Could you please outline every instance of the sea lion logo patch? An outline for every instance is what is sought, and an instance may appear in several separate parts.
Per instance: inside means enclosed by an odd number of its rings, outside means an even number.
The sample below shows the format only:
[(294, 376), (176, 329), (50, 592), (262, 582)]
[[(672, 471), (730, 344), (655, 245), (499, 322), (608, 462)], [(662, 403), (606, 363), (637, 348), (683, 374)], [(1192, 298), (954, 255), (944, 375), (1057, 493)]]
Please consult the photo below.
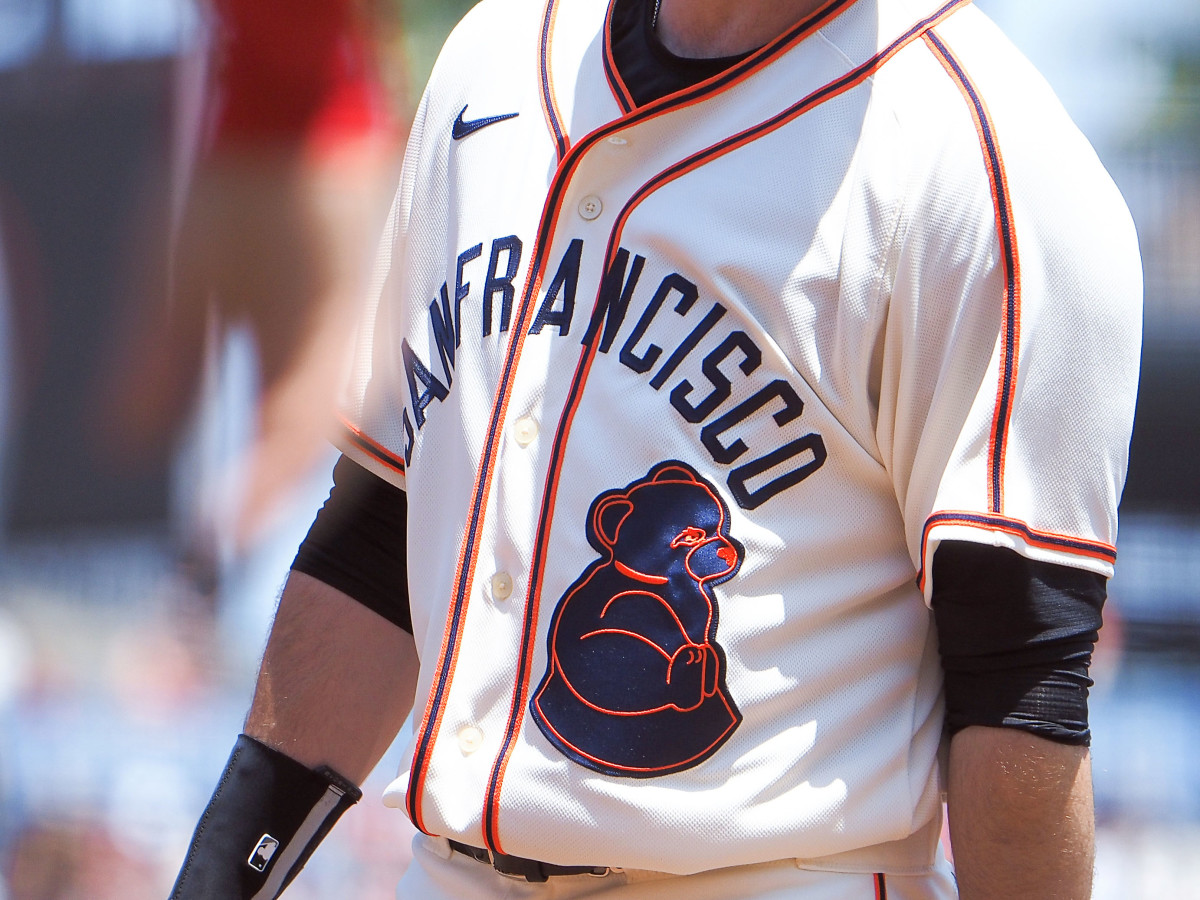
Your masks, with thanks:
[(667, 461), (625, 488), (606, 492), (592, 501), (587, 520), (587, 538), (601, 556), (589, 565), (558, 602), (548, 632), (548, 668), (530, 703), (531, 713), (542, 732), (559, 750), (580, 764), (611, 776), (656, 777), (691, 768), (712, 755), (734, 732), (742, 718), (725, 686), (725, 655), (717, 640), (718, 608), (712, 587), (734, 577), (744, 557), (743, 546), (730, 536), (728, 508), (714, 487), (683, 462)]

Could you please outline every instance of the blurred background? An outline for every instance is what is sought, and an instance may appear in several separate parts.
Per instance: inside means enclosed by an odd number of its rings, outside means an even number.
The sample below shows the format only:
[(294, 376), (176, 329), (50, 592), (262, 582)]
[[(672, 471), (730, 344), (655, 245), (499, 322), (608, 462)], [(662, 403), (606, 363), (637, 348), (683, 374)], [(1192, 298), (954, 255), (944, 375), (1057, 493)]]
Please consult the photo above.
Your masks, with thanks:
[[(368, 279), (368, 250), (386, 210), (409, 116), (443, 36), (471, 3), (461, 0), (71, 0), (0, 0), (0, 900), (138, 900), (165, 897), (249, 702), (254, 671), (280, 585), (314, 511), (326, 494), (333, 453), (322, 440), (329, 424), (297, 413), (297, 399), (327, 389), (354, 302)], [(1097, 898), (1200, 898), (1200, 545), (1200, 135), (1200, 5), (1193, 0), (978, 0), (1045, 73), (1120, 185), (1138, 225), (1146, 273), (1145, 340), (1141, 386), (1119, 545), (1092, 700), (1099, 838)], [(398, 761), (394, 750), (287, 896), (389, 898), (407, 857), (408, 823), (377, 800)], [(275, 341), (273, 353), (259, 354), (261, 334)]]

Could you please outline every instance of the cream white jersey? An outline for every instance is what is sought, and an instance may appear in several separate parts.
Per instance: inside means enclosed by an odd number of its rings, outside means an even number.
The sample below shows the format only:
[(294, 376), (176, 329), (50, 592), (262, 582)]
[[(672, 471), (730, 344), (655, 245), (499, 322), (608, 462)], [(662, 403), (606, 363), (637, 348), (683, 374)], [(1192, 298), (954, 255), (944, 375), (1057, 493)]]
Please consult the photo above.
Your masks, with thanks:
[(1028, 557), (1110, 575), (1136, 388), (1142, 287), (1135, 233), (1117, 189), (1040, 76), (983, 14), (963, 0), (834, 0), (766, 48), (701, 84), (637, 108), (611, 58), (608, 0), (483, 0), (448, 38), (418, 111), (345, 413), (345, 453), (408, 492), (411, 614), (421, 663), (409, 770), (391, 789), (422, 831), (549, 862), (685, 872), (792, 857), (837, 869), (918, 871), (932, 864), (940, 813), (941, 672), (931, 617), (929, 559), (947, 538), (1009, 547)]

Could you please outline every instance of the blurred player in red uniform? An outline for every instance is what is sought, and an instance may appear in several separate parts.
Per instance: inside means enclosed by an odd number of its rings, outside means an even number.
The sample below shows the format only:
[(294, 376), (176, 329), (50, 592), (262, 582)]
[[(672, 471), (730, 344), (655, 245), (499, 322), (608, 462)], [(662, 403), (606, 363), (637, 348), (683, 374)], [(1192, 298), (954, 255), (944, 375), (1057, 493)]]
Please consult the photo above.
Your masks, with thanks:
[(249, 540), (278, 499), (327, 451), (328, 418), (370, 262), (370, 253), (385, 212), (403, 135), (376, 57), (384, 17), (359, 0), (213, 0), (202, 115), (179, 221), (173, 237), (169, 303), (139, 317), (119, 355), (118, 374), (108, 393), (122, 455), (175, 439), (192, 406), (208, 348), (231, 326), (247, 326), (257, 346), (260, 388), (256, 434), (245, 452), (238, 540)]

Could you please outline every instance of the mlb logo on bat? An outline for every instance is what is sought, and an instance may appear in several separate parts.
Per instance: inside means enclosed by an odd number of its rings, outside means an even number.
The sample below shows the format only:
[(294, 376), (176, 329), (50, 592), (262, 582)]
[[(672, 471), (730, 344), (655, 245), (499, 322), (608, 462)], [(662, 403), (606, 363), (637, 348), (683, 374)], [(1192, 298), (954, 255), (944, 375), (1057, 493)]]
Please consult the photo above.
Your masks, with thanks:
[(248, 865), (261, 873), (265, 871), (279, 846), (279, 841), (268, 834), (264, 834), (260, 839), (253, 852), (247, 861)]

